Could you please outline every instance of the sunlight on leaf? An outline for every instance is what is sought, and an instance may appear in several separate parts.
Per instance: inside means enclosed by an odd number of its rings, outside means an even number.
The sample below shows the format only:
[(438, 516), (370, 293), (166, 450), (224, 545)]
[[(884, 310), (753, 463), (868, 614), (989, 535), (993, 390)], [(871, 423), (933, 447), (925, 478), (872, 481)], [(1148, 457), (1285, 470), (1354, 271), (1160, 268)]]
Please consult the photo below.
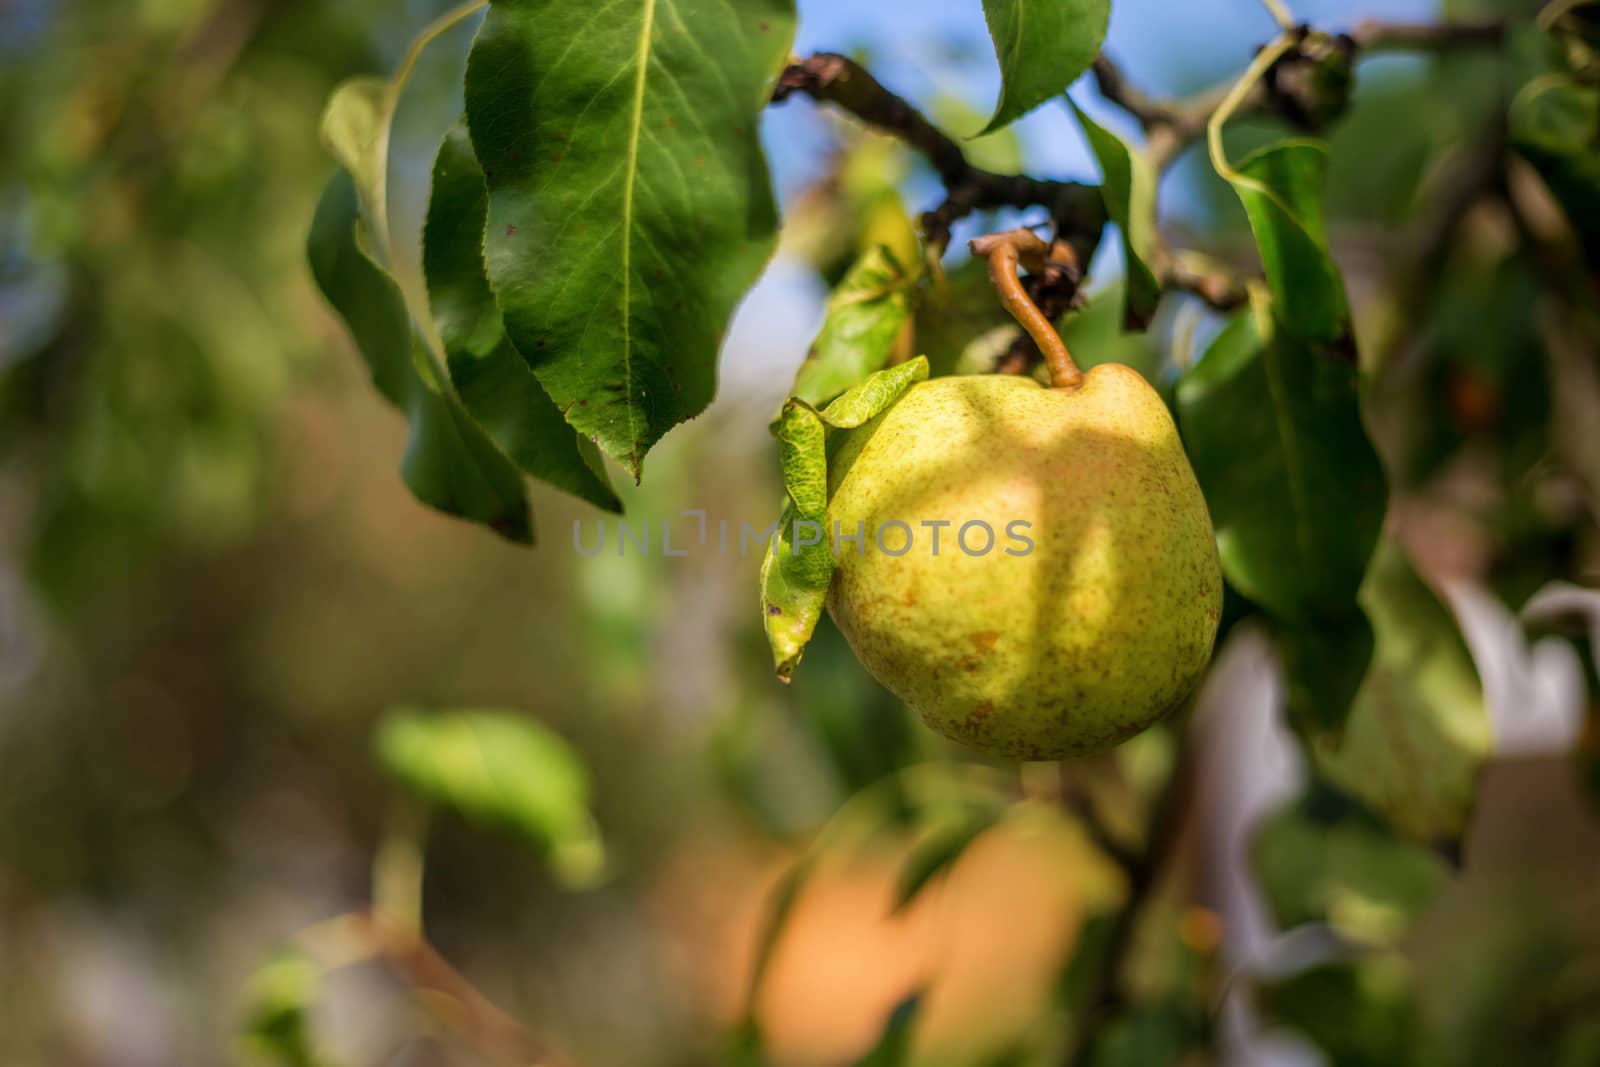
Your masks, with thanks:
[(1069, 98), (1070, 103), (1102, 171), (1101, 191), (1110, 220), (1119, 227), (1126, 264), (1124, 325), (1130, 329), (1142, 329), (1149, 324), (1161, 296), (1161, 286), (1151, 266), (1157, 250), (1156, 190), (1157, 180), (1142, 152), (1129, 146), (1114, 134), (1094, 122)]
[(563, 883), (577, 888), (592, 885), (604, 874), (605, 850), (589, 807), (589, 774), (579, 754), (559, 735), (515, 712), (488, 710), (433, 712), (400, 707), (387, 713), (375, 734), (375, 751), (384, 770), (420, 797), (455, 810), (473, 820), (515, 831), (545, 857)]

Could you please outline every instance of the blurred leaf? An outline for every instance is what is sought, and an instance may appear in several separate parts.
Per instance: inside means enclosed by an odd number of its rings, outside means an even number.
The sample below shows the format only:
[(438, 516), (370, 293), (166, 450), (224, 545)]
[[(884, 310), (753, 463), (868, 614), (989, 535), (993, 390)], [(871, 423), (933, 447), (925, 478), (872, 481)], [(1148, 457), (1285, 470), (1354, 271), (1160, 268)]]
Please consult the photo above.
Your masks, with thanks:
[(915, 758), (919, 746), (926, 741), (926, 733), (913, 725), (915, 714), (858, 668), (854, 655), (845, 639), (824, 613), (805, 651), (810, 668), (794, 680), (790, 695), (793, 710), (827, 760), (842, 795), (848, 796), (892, 775)]
[(888, 1016), (878, 1043), (864, 1056), (855, 1062), (854, 1067), (904, 1067), (911, 1062), (912, 1030), (921, 1008), (922, 994), (916, 993), (902, 1000)]
[(1278, 927), (1286, 929), (1309, 923), (1326, 922), (1345, 939), (1366, 943), (1390, 943), (1406, 932), (1446, 882), (1446, 874), (1437, 857), (1390, 834), (1352, 808), (1331, 817), (1319, 813), (1314, 805), (1304, 801), (1273, 814), (1255, 832), (1250, 848), (1259, 885)]
[(1045, 4), (1031, 0), (984, 0), (985, 16), (1001, 70), (1002, 90), (992, 118), (981, 133), (988, 133), (1003, 127), (1052, 97), (1064, 92), (1091, 64), (1105, 37), (1110, 17), (1110, 0), (1054, 0)]
[(1058, 323), (1060, 335), (1080, 367), (1085, 370), (1104, 363), (1118, 363), (1132, 367), (1159, 389), (1163, 379), (1160, 352), (1151, 338), (1144, 334), (1125, 331), (1126, 293), (1123, 279), (1090, 296), (1082, 308), (1067, 313)]
[[(1025, 153), (1020, 138), (1014, 128), (1008, 127), (965, 139), (961, 145), (964, 155), (972, 165), (995, 173), (1010, 174), (1025, 172), (1026, 167)], [(959, 95), (941, 90), (928, 105), (928, 113), (933, 122), (943, 130), (964, 131), (977, 127), (985, 121), (984, 115)]]
[(322, 981), (322, 968), (302, 953), (293, 950), (281, 953), (255, 971), (246, 985), (244, 1014), (238, 1040), (241, 1056), (247, 1061), (286, 1067), (329, 1067), (334, 1062), (317, 1048), (312, 1038), (310, 1016), (320, 992)]
[(1179, 1064), (1191, 1043), (1188, 1020), (1158, 1004), (1138, 1005), (1133, 1011), (1107, 1023), (1096, 1037), (1095, 1067), (1144, 1067), (1156, 1064)]
[(767, 1067), (768, 1061), (765, 1051), (765, 1042), (760, 1026), (754, 1019), (746, 1018), (739, 1023), (728, 1037), (720, 1062), (723, 1067)]
[(1298, 139), (1270, 145), (1246, 157), (1229, 178), (1246, 211), (1259, 250), (1279, 323), (1293, 338), (1318, 344), (1348, 347), (1351, 343), (1344, 284), (1328, 251), (1321, 203), (1328, 155), (1325, 143)]
[(488, 180), (490, 196), (486, 251), (489, 278), (505, 315), (506, 331), (571, 424), (639, 476), (645, 452), (671, 427), (703, 411), (713, 395), (717, 350), (734, 305), (755, 280), (775, 248), (777, 220), (756, 126), (787, 52), (794, 24), (793, 0), (749, 0), (735, 8), (712, 0), (683, 0), (670, 6), (642, 1), (604, 12), (555, 0), (502, 0), (492, 6), (473, 46), (466, 75), (466, 103), (473, 144)]
[(1592, 268), (1600, 271), (1600, 87), (1583, 84), (1565, 73), (1552, 71), (1533, 78), (1518, 92), (1510, 108), (1511, 141), (1519, 152), (1539, 173), (1566, 214)]
[(1061, 1003), (1076, 1017), (1081, 1017), (1084, 1012), (1094, 1010), (1087, 1002), (1093, 989), (1093, 984), (1107, 962), (1106, 957), (1112, 946), (1121, 917), (1115, 914), (1093, 914), (1081, 920), (1071, 950), (1071, 954), (1061, 974), (1058, 987)]
[(1314, 351), (1277, 329), (1258, 291), (1254, 307), (1235, 317), (1178, 387), (1178, 406), (1184, 438), (1214, 521), (1225, 575), (1237, 589), (1283, 622), (1299, 627), (1350, 616), (1384, 517), (1386, 491), (1381, 465), (1361, 423), (1355, 367)]
[(589, 808), (589, 774), (581, 758), (564, 739), (544, 727), (511, 711), (465, 711), (433, 712), (402, 708), (390, 711), (379, 725), (374, 744), (383, 769), (422, 798), (454, 809), (470, 819), (515, 831), (547, 858), (558, 876), (569, 886), (591, 885), (604, 871), (604, 847)]
[(929, 359), (931, 377), (965, 372), (973, 349), (980, 346), (990, 353), (986, 369), (1018, 333), (1015, 321), (1002, 307), (995, 295), (984, 260), (976, 257), (963, 261), (945, 274), (943, 288), (931, 284), (925, 285), (915, 309), (916, 349)]
[(909, 153), (902, 143), (864, 127), (840, 127), (840, 143), (829, 162), (829, 169), (809, 186), (789, 198), (784, 205), (779, 254), (811, 265), (830, 288), (838, 285), (859, 256), (877, 245), (886, 245), (899, 263), (910, 265), (920, 260), (919, 238), (898, 189), (907, 176)]
[(411, 432), (401, 469), (403, 479), (420, 501), (441, 511), (482, 523), (509, 540), (532, 543), (532, 523), (521, 475), (453, 397), (442, 395), (439, 384), (423, 376), (403, 297), (393, 278), (372, 260), (362, 242), (363, 225), (352, 178), (341, 171), (329, 183), (318, 206), (307, 245), (313, 275), (325, 297), (345, 321), (380, 393), (408, 416)]
[(483, 237), (487, 214), (487, 189), (464, 123), (459, 123), (445, 136), (432, 171), (432, 187), (423, 237), (423, 266), (432, 313), (447, 357), (449, 372), (463, 404), (500, 448), (524, 472), (608, 510), (621, 512), (621, 505), (604, 474), (604, 466), (592, 443), (576, 435), (504, 334), (501, 316), (483, 270)]
[(863, 252), (830, 296), (823, 327), (798, 371), (792, 395), (814, 406), (824, 404), (876, 371), (882, 369), (910, 315), (912, 277), (888, 249), (880, 245)]
[(976, 808), (952, 824), (936, 828), (914, 847), (903, 864), (899, 873), (893, 910), (896, 914), (906, 910), (929, 885), (949, 871), (972, 843), (997, 824), (1004, 811), (994, 809)]
[[(351, 176), (354, 183), (361, 214), (376, 224), (387, 217), (387, 153), (392, 112), (391, 81), (375, 76), (358, 76), (341, 83), (330, 97), (323, 115), (321, 133), (323, 144)], [(379, 236), (380, 249), (387, 249), (387, 236)]]
[(1330, 1067), (1389, 1067), (1420, 1062), (1422, 1026), (1405, 961), (1397, 955), (1386, 954), (1350, 962), (1324, 964), (1275, 982), (1259, 984), (1255, 993), (1263, 1013), (1306, 1034), (1327, 1056)]
[(1311, 735), (1338, 734), (1352, 713), (1352, 705), (1369, 674), (1375, 647), (1374, 628), (1366, 615), (1353, 607), (1348, 613), (1327, 616), (1308, 624), (1276, 624), (1271, 628), (1273, 641), (1284, 668), (1287, 706), (1292, 722)]
[(788, 921), (812, 872), (815, 857), (807, 856), (796, 862), (780, 879), (768, 895), (765, 913), (756, 942), (756, 949), (745, 999), (744, 1026), (749, 1035), (755, 1038), (759, 1049), (760, 1033), (754, 1018), (758, 997)]
[(1161, 286), (1150, 265), (1155, 255), (1158, 236), (1156, 214), (1156, 178), (1142, 152), (1132, 149), (1114, 134), (1094, 122), (1069, 98), (1070, 103), (1102, 171), (1101, 191), (1109, 219), (1119, 227), (1124, 252), (1126, 276), (1123, 283), (1124, 305), (1124, 324), (1128, 329), (1141, 330), (1149, 325), (1161, 296)]
[(1452, 614), (1416, 573), (1398, 545), (1385, 538), (1379, 546), (1360, 596), (1376, 632), (1376, 651), (1341, 738), (1318, 739), (1313, 751), (1319, 769), (1335, 784), (1382, 815), (1388, 823), (1413, 840), (1453, 853), (1468, 826), (1481, 769), (1489, 756), (1492, 740), (1481, 686), (1473, 660)]
[(836, 562), (826, 516), (828, 486), (827, 427), (846, 429), (861, 426), (892, 405), (907, 389), (928, 376), (928, 360), (921, 357), (878, 372), (846, 391), (820, 413), (802, 400), (790, 398), (774, 427), (788, 497), (776, 536), (769, 541), (761, 572), (763, 620), (780, 679), (793, 675), (822, 613)]

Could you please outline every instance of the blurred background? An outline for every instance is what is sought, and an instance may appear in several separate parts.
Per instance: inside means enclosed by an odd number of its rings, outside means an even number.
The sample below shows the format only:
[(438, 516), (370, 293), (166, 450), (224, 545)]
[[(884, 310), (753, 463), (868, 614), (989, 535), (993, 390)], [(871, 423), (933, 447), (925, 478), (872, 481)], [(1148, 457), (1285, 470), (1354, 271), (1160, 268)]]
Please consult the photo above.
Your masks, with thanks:
[[(800, 892), (755, 1006), (774, 1062), (795, 1067), (852, 1063), (908, 992), (925, 993), (911, 1062), (931, 1066), (1049, 1063), (1062, 1016), (1055, 990), (1087, 918), (1121, 893), (1116, 876), (1029, 768), (967, 766), (868, 679), (826, 622), (792, 689), (774, 681), (756, 607), (758, 558), (574, 553), (574, 521), (592, 538), (598, 513), (536, 487), (539, 548), (524, 551), (421, 508), (395, 476), (405, 434), (307, 277), (302, 244), (316, 195), (333, 168), (315, 133), (325, 96), (344, 76), (392, 70), (411, 37), (446, 5), (415, 0), (0, 0), (0, 580), (0, 1063), (160, 1066), (232, 1062), (248, 976), (298, 929), (365, 901), (371, 860), (397, 789), (373, 760), (373, 726), (391, 706), (516, 708), (567, 738), (590, 767), (609, 871), (600, 888), (571, 892), (510, 837), (443, 814), (428, 835), (426, 923), (434, 945), (489, 996), (583, 1064), (684, 1065), (716, 1062), (742, 1006), (768, 895), (825, 824), (835, 840)], [(1395, 488), (1390, 530), (1456, 617), (1476, 669), (1447, 724), (1495, 746), (1461, 850), (1342, 838), (1353, 873), (1403, 871), (1381, 887), (1318, 885), (1388, 937), (1380, 964), (1288, 992), (1342, 1022), (1315, 1044), (1232, 1002), (1232, 975), (1291, 966), (1320, 950), (1264, 900), (1250, 854), (1270, 824), (1272, 855), (1307, 870), (1332, 846), (1296, 841), (1294, 821), (1262, 822), (1300, 791), (1303, 761), (1280, 723), (1281, 687), (1264, 640), (1247, 625), (1232, 632), (1199, 704), (1207, 747), (1176, 937), (1206, 968), (1225, 1063), (1600, 1063), (1600, 837), (1593, 770), (1574, 769), (1595, 663), (1587, 630), (1552, 632), (1519, 613), (1553, 579), (1595, 587), (1600, 408), (1595, 352), (1564, 340), (1506, 212), (1470, 202), (1440, 250), (1409, 254), (1453, 172), (1500, 120), (1508, 87), (1497, 58), (1483, 55), (1365, 62), (1352, 112), (1334, 134), (1329, 225), (1354, 298), (1371, 385), (1367, 414)], [(786, 392), (854, 238), (825, 221), (891, 189), (915, 213), (937, 200), (937, 182), (912, 158), (797, 99), (767, 113), (764, 135), (788, 225), (783, 249), (729, 331), (716, 404), (651, 452), (642, 488), (619, 484), (632, 517), (661, 519), (688, 507), (759, 528), (776, 516), (780, 485), (766, 424)], [(980, 128), (999, 83), (978, 0), (801, 1), (797, 51), (846, 50), (961, 136)], [(1229, 78), (1274, 31), (1262, 7), (1246, 0), (1116, 0), (1108, 50), (1142, 88), (1177, 95)], [(1024, 799), (909, 908), (890, 914), (912, 832), (873, 832), (852, 795), (885, 779), (913, 792), (930, 775), (997, 774)], [(355, 967), (333, 975), (314, 1022), (338, 1063), (479, 1063), (429, 1023), (382, 969)], [(393, 218), (411, 264), (438, 135), (457, 113), (469, 24), (434, 46), (403, 101), (394, 149)], [(1191, 149), (1162, 188), (1163, 226), (1226, 259), (1251, 254), (1238, 203)], [(991, 168), (1094, 180), (1096, 170), (1067, 111), (1054, 104), (970, 149)], [(1158, 377), (1183, 365), (1218, 327), (1213, 315), (1170, 300), (1149, 337), (1108, 341)], [(1335, 31), (1361, 19), (1493, 15), (1494, 3), (1298, 0), (1298, 16)], [(1159, 733), (1117, 757), (1131, 781), (1165, 758)], [(1073, 95), (1120, 133), (1137, 131), (1082, 82)], [(1143, 986), (1166, 988), (1174, 955), (1155, 945)], [(1120, 265), (1108, 240), (1091, 287), (1113, 285)], [(1558, 615), (1600, 617), (1576, 589)], [(1175, 1062), (1149, 1047), (1125, 1063)], [(969, 220), (963, 239), (1009, 219)]]

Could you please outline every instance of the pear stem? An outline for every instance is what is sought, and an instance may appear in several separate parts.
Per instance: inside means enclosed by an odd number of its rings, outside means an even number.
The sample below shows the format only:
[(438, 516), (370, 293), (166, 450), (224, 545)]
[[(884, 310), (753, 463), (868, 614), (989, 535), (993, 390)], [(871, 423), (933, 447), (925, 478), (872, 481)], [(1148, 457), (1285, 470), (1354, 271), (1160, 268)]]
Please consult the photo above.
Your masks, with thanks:
[(1042, 268), (1050, 246), (1033, 231), (1025, 228), (975, 238), (970, 243), (972, 254), (987, 257), (990, 277), (999, 295), (1001, 303), (1031, 337), (1045, 358), (1053, 387), (1059, 389), (1075, 389), (1081, 385), (1084, 377), (1057, 331), (1027, 292), (1018, 275), (1019, 265), (1025, 257), (1030, 261), (1030, 269)]

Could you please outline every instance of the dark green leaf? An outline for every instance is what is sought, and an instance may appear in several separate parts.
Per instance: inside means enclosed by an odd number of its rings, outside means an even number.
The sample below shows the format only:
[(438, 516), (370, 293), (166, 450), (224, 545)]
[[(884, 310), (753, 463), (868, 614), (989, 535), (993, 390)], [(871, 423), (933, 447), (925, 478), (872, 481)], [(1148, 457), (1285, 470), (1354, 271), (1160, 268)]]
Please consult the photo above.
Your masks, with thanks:
[(308, 256), (315, 279), (327, 300), (346, 322), (380, 392), (408, 416), (411, 431), (401, 469), (403, 479), (420, 501), (441, 511), (482, 523), (510, 540), (531, 543), (534, 533), (521, 475), (453, 397), (444, 394), (417, 349), (402, 293), (391, 276), (370, 257), (365, 244), (365, 221), (360, 217), (354, 182), (343, 171), (330, 181), (318, 206), (308, 242)]
[(1087, 917), (1080, 923), (1076, 937), (1071, 947), (1071, 955), (1061, 973), (1058, 990), (1062, 1005), (1076, 1016), (1093, 1010), (1094, 1006), (1087, 1003), (1098, 976), (1107, 962), (1106, 957), (1113, 945), (1120, 919), (1117, 914), (1095, 914)]
[(995, 824), (1000, 812), (979, 810), (950, 826), (938, 828), (915, 846), (903, 864), (899, 873), (893, 910), (897, 913), (907, 909), (928, 885), (951, 869), (970, 845)]
[(744, 1018), (746, 1028), (759, 1039), (759, 1030), (753, 1021), (757, 1000), (784, 930), (812, 870), (812, 859), (808, 857), (800, 860), (783, 875), (768, 896), (765, 914), (756, 944), (756, 952), (746, 993)]
[(1110, 1021), (1096, 1037), (1095, 1067), (1144, 1067), (1155, 1064), (1177, 1064), (1182, 1062), (1189, 1036), (1187, 1020), (1171, 1011), (1163, 1010), (1161, 1005), (1141, 1006), (1127, 1015)]
[(1534, 166), (1568, 217), (1592, 268), (1600, 270), (1600, 88), (1559, 74), (1547, 74), (1530, 81), (1516, 97), (1510, 109), (1511, 137), (1518, 151)]
[(627, 0), (602, 10), (564, 0), (496, 0), (475, 41), (465, 81), (471, 138), (488, 180), (490, 200), (486, 248), (488, 275), (505, 315), (506, 331), (572, 425), (639, 475), (644, 454), (669, 428), (703, 411), (714, 393), (716, 351), (733, 308), (774, 250), (777, 216), (755, 127), (788, 48), (794, 22), (792, 0)]
[(1450, 611), (1418, 576), (1399, 547), (1387, 539), (1381, 543), (1360, 596), (1376, 632), (1376, 653), (1341, 735), (1318, 740), (1312, 751), (1319, 769), (1333, 783), (1368, 806), (1409, 839), (1449, 852), (1458, 848), (1471, 816), (1480, 772), (1490, 752), (1492, 738), (1477, 670)]
[(487, 189), (464, 124), (457, 124), (445, 138), (435, 162), (423, 243), (423, 267), (434, 320), (447, 357), (449, 372), (463, 404), (505, 454), (526, 473), (609, 510), (621, 511), (621, 505), (605, 477), (603, 464), (593, 445), (576, 434), (505, 336), (501, 316), (483, 270), (483, 242), (487, 213)]
[(311, 1015), (321, 988), (322, 970), (314, 961), (297, 951), (285, 951), (257, 969), (249, 979), (245, 994), (245, 1008), (238, 1041), (242, 1060), (280, 1067), (327, 1067), (333, 1062), (317, 1048), (311, 1034)]
[(1265, 1014), (1302, 1032), (1326, 1054), (1331, 1067), (1385, 1067), (1418, 1063), (1423, 1031), (1407, 965), (1399, 955), (1384, 954), (1355, 961), (1319, 965), (1285, 979), (1257, 986), (1256, 997)]
[(832, 293), (822, 329), (798, 372), (792, 395), (814, 406), (822, 405), (875, 372), (882, 369), (910, 315), (910, 279), (905, 268), (885, 246), (874, 246), (861, 255)]
[(1327, 146), (1319, 141), (1297, 140), (1273, 144), (1250, 155), (1228, 177), (1243, 204), (1258, 246), (1267, 280), (1274, 298), (1275, 313), (1289, 335), (1304, 341), (1349, 348), (1349, 315), (1343, 282), (1327, 248), (1321, 201), (1327, 164)]
[(911, 1061), (912, 1029), (921, 1007), (922, 994), (918, 993), (907, 997), (898, 1004), (889, 1015), (877, 1044), (865, 1055), (855, 1062), (855, 1067), (903, 1067)]
[(1110, 0), (984, 0), (985, 16), (1001, 70), (1002, 90), (992, 118), (981, 133), (988, 133), (1006, 125), (1047, 100), (1061, 93), (1088, 68), (1101, 47), (1109, 24)]
[(1126, 265), (1124, 323), (1127, 328), (1142, 330), (1150, 323), (1161, 295), (1161, 286), (1151, 266), (1157, 250), (1156, 178), (1143, 154), (1127, 145), (1114, 134), (1095, 123), (1075, 103), (1069, 100), (1102, 171), (1101, 191), (1108, 217), (1120, 230)]
[(1350, 617), (1383, 520), (1387, 494), (1382, 469), (1360, 419), (1355, 367), (1317, 352), (1278, 329), (1259, 296), (1255, 305), (1232, 321), (1178, 387), (1178, 409), (1186, 444), (1215, 523), (1223, 568), (1229, 582), (1287, 626), (1305, 628)]
[(1345, 613), (1327, 615), (1310, 624), (1276, 623), (1271, 632), (1286, 675), (1286, 703), (1290, 719), (1305, 735), (1337, 734), (1344, 726), (1369, 671), (1375, 646), (1374, 627), (1355, 603)]
[(379, 725), (374, 744), (383, 769), (422, 798), (455, 809), (471, 819), (514, 830), (549, 859), (555, 872), (570, 885), (590, 884), (603, 872), (604, 848), (589, 808), (589, 774), (579, 755), (562, 738), (538, 724), (510, 711), (456, 711), (435, 713), (403, 708), (391, 711)]

